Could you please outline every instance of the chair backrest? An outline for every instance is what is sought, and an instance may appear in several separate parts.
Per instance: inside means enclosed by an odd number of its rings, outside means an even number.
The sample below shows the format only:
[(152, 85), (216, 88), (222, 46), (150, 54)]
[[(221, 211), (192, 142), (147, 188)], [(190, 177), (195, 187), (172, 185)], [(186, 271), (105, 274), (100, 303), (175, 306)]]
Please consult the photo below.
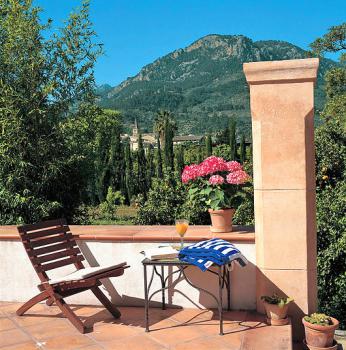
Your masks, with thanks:
[(81, 262), (81, 261), (85, 260), (75, 240), (72, 235), (65, 219), (57, 219), (33, 224), (25, 225), (17, 227), (20, 236), (26, 251), (34, 268), (42, 282), (48, 281), (47, 271), (62, 267), (67, 265), (74, 264), (77, 269), (85, 268)]

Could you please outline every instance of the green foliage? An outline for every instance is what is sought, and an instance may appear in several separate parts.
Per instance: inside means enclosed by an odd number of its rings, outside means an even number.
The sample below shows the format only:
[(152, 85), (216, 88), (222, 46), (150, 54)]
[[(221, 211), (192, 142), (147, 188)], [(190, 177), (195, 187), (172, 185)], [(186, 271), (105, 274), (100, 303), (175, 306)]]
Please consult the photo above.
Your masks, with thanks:
[(162, 157), (161, 150), (160, 138), (158, 136), (157, 141), (156, 158), (156, 177), (159, 179), (161, 179), (163, 176)]
[(149, 191), (147, 201), (140, 206), (136, 223), (141, 225), (174, 224), (175, 219), (178, 215), (178, 210), (184, 202), (186, 197), (186, 193), (180, 181), (175, 178), (174, 175), (169, 175), (167, 173), (163, 179), (157, 179), (153, 180), (152, 188)]
[[(202, 135), (208, 132), (214, 133), (227, 127), (230, 119), (237, 118), (239, 130), (248, 136), (251, 131), (251, 125), (248, 86), (245, 79), (242, 66), (244, 62), (307, 58), (307, 52), (298, 47), (287, 42), (270, 40), (266, 41), (253, 41), (245, 36), (217, 35), (209, 35), (200, 39), (186, 50), (179, 49), (159, 59), (143, 68), (136, 77), (130, 78), (122, 85), (112, 89), (112, 94), (106, 87), (101, 95), (100, 103), (102, 107), (120, 110), (123, 114), (125, 123), (130, 124), (135, 116), (150, 132), (154, 123), (155, 114), (158, 109), (168, 109), (175, 114), (177, 125), (181, 134), (191, 134)], [(321, 59), (318, 81), (316, 85), (316, 109), (321, 110), (325, 101), (325, 95), (323, 87), (323, 74), (336, 63), (327, 59)], [(221, 142), (229, 144), (227, 139)]]
[(178, 146), (176, 149), (176, 170), (179, 175), (181, 175), (182, 171), (184, 167), (184, 148), (182, 146)]
[[(310, 46), (315, 54), (319, 55), (323, 55), (323, 53), (328, 52), (338, 52), (346, 49), (346, 23), (340, 24), (342, 25), (332, 26), (326, 34), (321, 38), (317, 38)], [(341, 59), (342, 61), (344, 58), (344, 54), (342, 54)]]
[(217, 210), (229, 208), (237, 208), (242, 202), (246, 195), (244, 189), (248, 185), (231, 185), (226, 183), (219, 185), (211, 185), (207, 179), (201, 178), (193, 181), (186, 185), (188, 189), (188, 198), (193, 202), (199, 201), (203, 203), (207, 208), (211, 208), (213, 210)]
[[(345, 76), (346, 67), (330, 70), (326, 76), (327, 84), (328, 101), (322, 113), (324, 123), (316, 130), (316, 165), (317, 187), (317, 223), (318, 245), (318, 292), (319, 310), (335, 317), (339, 320), (341, 329), (346, 329), (346, 268), (345, 264), (346, 258), (346, 220), (344, 210), (346, 203), (345, 165), (346, 155), (345, 119), (346, 113), (346, 94), (342, 86)], [(331, 31), (315, 43), (320, 52), (327, 51), (336, 51), (344, 45), (345, 35), (337, 31), (345, 31), (345, 25), (332, 27)]]
[(122, 205), (124, 204), (125, 200), (125, 198), (120, 191), (115, 191), (110, 187), (109, 186), (107, 193), (105, 201), (100, 204), (99, 209), (100, 207), (100, 212), (103, 216), (105, 218), (109, 219), (113, 219), (117, 216), (116, 215), (117, 206)]
[[(110, 186), (117, 190), (121, 190), (124, 182), (124, 170), (123, 149), (120, 141), (121, 123), (121, 118), (118, 111), (104, 110), (94, 119), (95, 130), (95, 153), (94, 157), (95, 161), (94, 171), (95, 181), (95, 187), (98, 201), (101, 202), (105, 199), (109, 185)], [(72, 129), (74, 124), (70, 125)]]
[(212, 141), (211, 136), (212, 135), (208, 134), (205, 139), (206, 145), (206, 156), (208, 157), (212, 155)]
[(279, 307), (283, 307), (291, 302), (295, 301), (292, 298), (288, 297), (283, 297), (277, 296), (279, 295), (275, 293), (271, 296), (261, 296), (261, 299), (270, 304), (278, 305)]
[(216, 157), (221, 157), (226, 160), (228, 161), (232, 160), (230, 157), (231, 149), (229, 145), (230, 144), (220, 144), (222, 145), (217, 145), (217, 146), (213, 148), (213, 155), (218, 156)]
[[(0, 0), (0, 128), (1, 132), (0, 147), (0, 188), (2, 199), (1, 219), (3, 223), (31, 222), (61, 215), (70, 218), (81, 203), (88, 181), (92, 152), (90, 147), (81, 148), (81, 142), (89, 139), (92, 122), (82, 116), (94, 114), (94, 84), (93, 67), (98, 56), (101, 52), (98, 45), (93, 43), (94, 35), (88, 15), (89, 8), (88, 3), (84, 3), (80, 11), (71, 13), (65, 27), (48, 39), (44, 39), (42, 34), (49, 26), (40, 24), (39, 9), (32, 6), (30, 1), (10, 1)], [(75, 121), (75, 129), (71, 130), (67, 116)]]
[(333, 322), (331, 318), (325, 314), (321, 313), (314, 313), (309, 316), (305, 316), (304, 319), (306, 321), (312, 324), (324, 326), (328, 326), (333, 324)]
[(327, 96), (329, 99), (335, 97), (333, 96), (343, 95), (345, 99), (346, 91), (346, 69), (343, 67), (338, 67), (330, 70), (325, 74), (325, 78), (326, 86), (325, 88)]
[(243, 164), (246, 160), (246, 150), (245, 135), (243, 134), (241, 135), (240, 146), (240, 163)]
[(131, 151), (129, 142), (127, 141), (124, 146), (125, 169), (125, 183), (126, 189), (127, 203), (130, 204), (132, 197), (134, 193), (134, 180), (133, 165)]
[(149, 189), (151, 186), (152, 179), (155, 175), (154, 161), (153, 156), (153, 147), (150, 145), (149, 145), (147, 153), (146, 161), (147, 169), (147, 175), (146, 173), (147, 179), (147, 185)]
[(142, 137), (141, 133), (139, 133), (138, 138), (137, 162), (138, 164), (138, 172), (137, 176), (138, 182), (138, 188), (140, 194), (141, 192), (146, 199), (147, 188), (148, 189), (147, 185), (146, 168), (146, 160)]
[(233, 119), (231, 119), (229, 126), (229, 138), (230, 152), (230, 156), (229, 156), (231, 160), (235, 160), (237, 159), (236, 144), (237, 144), (236, 137), (236, 121)]

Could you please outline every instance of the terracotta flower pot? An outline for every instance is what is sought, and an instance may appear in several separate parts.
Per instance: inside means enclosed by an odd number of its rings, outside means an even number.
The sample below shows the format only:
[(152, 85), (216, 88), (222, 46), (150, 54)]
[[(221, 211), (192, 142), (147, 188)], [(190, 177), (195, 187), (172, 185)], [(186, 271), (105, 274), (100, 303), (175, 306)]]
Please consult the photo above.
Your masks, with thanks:
[(302, 321), (304, 325), (305, 329), (305, 333), (307, 345), (312, 348), (331, 348), (333, 345), (334, 337), (334, 333), (336, 329), (337, 329), (339, 325), (339, 321), (335, 318), (331, 317), (333, 324), (331, 325), (325, 326), (314, 324), (307, 322), (303, 317)]
[(310, 345), (307, 344), (305, 339), (304, 338), (303, 342), (306, 348), (308, 348), (310, 350), (337, 350), (338, 348), (338, 343), (335, 341), (334, 341), (332, 346), (330, 347), (326, 347), (322, 348)]
[(280, 325), (284, 325), (288, 324), (288, 320), (287, 315), (289, 304), (285, 304), (284, 306), (280, 307), (276, 304), (271, 304), (264, 301), (263, 302), (267, 317), (267, 323), (271, 325), (279, 326)]
[(218, 233), (223, 233), (232, 232), (232, 221), (235, 210), (236, 209), (225, 209), (215, 210), (209, 209), (209, 214), (210, 212), (212, 226), (211, 227), (211, 232)]

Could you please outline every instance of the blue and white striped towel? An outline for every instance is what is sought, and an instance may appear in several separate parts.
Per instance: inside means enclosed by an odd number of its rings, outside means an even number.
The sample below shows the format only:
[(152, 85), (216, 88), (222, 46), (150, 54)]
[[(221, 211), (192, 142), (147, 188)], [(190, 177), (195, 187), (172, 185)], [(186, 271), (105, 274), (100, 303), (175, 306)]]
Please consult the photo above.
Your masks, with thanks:
[(202, 271), (206, 271), (212, 264), (223, 265), (235, 260), (242, 266), (244, 266), (247, 264), (247, 260), (239, 250), (232, 244), (222, 239), (216, 238), (200, 242), (186, 247), (181, 250), (179, 254), (179, 260), (190, 263), (195, 265), (199, 267)]

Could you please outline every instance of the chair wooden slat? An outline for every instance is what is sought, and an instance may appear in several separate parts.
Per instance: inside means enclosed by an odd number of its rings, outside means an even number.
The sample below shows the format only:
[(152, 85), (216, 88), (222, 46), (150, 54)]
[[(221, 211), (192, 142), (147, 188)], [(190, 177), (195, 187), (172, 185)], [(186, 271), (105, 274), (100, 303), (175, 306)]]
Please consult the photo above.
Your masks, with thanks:
[(43, 237), (50, 236), (62, 233), (66, 233), (69, 232), (69, 227), (65, 225), (66, 226), (63, 226), (55, 227), (38, 231), (31, 232), (29, 233), (23, 234), (23, 240), (28, 240), (35, 239)]
[(31, 242), (27, 244), (32, 248), (34, 248), (52, 244), (54, 243), (63, 242), (68, 242), (68, 241), (73, 239), (73, 237), (71, 233), (67, 233), (67, 234), (60, 235), (52, 237), (46, 239), (42, 239), (34, 241), (29, 241)]
[(65, 242), (47, 246), (42, 248), (38, 248), (29, 250), (27, 250), (29, 257), (37, 257), (44, 254), (60, 251), (64, 249), (68, 249), (77, 246), (77, 243), (73, 240), (71, 241)]
[(43, 264), (36, 267), (36, 270), (40, 272), (47, 271), (61, 267), (68, 265), (74, 264), (81, 261), (85, 260), (83, 256), (81, 255), (77, 255), (79, 256), (68, 257), (70, 258), (55, 261), (51, 263)]
[(67, 257), (79, 254), (80, 252), (79, 248), (74, 248), (70, 249), (67, 249), (57, 252), (50, 254), (44, 255), (39, 257), (31, 258), (31, 261), (36, 265), (51, 261), (52, 261), (66, 257)]
[(58, 226), (67, 225), (67, 223), (65, 219), (57, 219), (53, 220), (48, 220), (50, 221), (41, 222), (33, 224), (29, 224), (21, 226), (20, 226), (17, 228), (19, 233), (21, 234), (36, 230), (43, 229), (50, 227)]

